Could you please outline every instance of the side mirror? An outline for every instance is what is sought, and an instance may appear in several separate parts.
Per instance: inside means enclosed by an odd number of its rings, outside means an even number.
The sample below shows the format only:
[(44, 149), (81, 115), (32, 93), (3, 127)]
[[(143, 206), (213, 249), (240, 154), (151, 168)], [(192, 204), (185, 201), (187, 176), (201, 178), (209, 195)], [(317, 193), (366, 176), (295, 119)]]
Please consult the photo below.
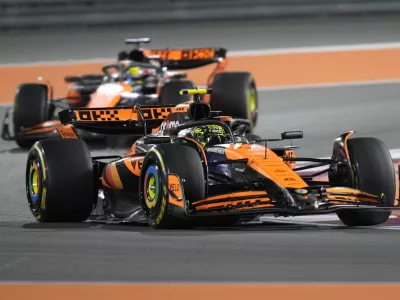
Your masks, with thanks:
[(281, 133), (281, 136), (282, 140), (296, 139), (300, 139), (303, 138), (303, 132), (301, 131), (289, 131)]

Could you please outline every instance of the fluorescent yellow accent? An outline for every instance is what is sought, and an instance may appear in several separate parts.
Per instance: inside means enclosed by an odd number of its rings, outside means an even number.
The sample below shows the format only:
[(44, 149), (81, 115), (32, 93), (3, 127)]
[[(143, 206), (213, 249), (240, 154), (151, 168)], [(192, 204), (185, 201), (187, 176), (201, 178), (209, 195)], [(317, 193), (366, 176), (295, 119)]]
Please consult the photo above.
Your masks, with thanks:
[(154, 186), (155, 180), (155, 178), (153, 177), (151, 177), (148, 184), (148, 194), (149, 194), (151, 199), (154, 199), (155, 193), (153, 189), (154, 189), (155, 185)]
[(210, 94), (211, 92), (211, 90), (209, 89), (184, 89), (180, 91), (180, 95), (196, 95), (201, 94), (199, 95)]
[(160, 153), (157, 149), (150, 149), (149, 152), (151, 151), (155, 153), (158, 157), (162, 168), (162, 170), (165, 174), (165, 167), (162, 157)]
[(37, 194), (38, 192), (38, 175), (35, 169), (32, 177), (32, 186), (34, 194)]
[(145, 201), (148, 208), (153, 209), (151, 208), (155, 207), (157, 201), (149, 201), (146, 197)]
[(158, 216), (155, 221), (157, 225), (158, 224), (161, 222), (161, 221), (164, 215), (167, 204), (166, 199), (166, 198), (163, 194), (162, 201), (162, 202), (159, 215)]
[(254, 88), (249, 88), (248, 93), (248, 119), (251, 120), (251, 113), (255, 111), (256, 109), (256, 92)]
[(47, 189), (44, 187), (43, 186), (42, 195), (41, 206), (42, 210), (45, 210), (46, 206), (46, 195)]
[[(42, 186), (43, 184), (45, 182), (46, 178), (46, 170), (43, 155), (40, 149), (36, 144), (34, 147), (34, 149), (38, 152), (42, 166), (43, 180)], [(46, 206), (46, 195), (47, 191), (46, 187), (43, 187), (42, 192), (41, 206), (42, 210), (45, 210)]]
[(134, 76), (136, 76), (140, 74), (140, 68), (138, 67), (131, 67), (128, 71), (128, 73)]
[(36, 145), (35, 144), (34, 149), (36, 149), (39, 155), (42, 165), (43, 180), (45, 181), (46, 179), (46, 173), (44, 159), (42, 154), (38, 146)]

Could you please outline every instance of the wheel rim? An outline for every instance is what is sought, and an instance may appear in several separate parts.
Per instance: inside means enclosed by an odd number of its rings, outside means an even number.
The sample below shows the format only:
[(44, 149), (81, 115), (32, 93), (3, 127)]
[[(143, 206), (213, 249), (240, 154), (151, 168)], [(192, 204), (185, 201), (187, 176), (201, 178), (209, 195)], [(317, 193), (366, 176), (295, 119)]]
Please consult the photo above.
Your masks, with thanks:
[(41, 203), (40, 199), (41, 189), (41, 175), (39, 162), (37, 160), (33, 159), (30, 164), (28, 176), (28, 196), (29, 194), (28, 200), (29, 204), (31, 207), (33, 211), (37, 211), (40, 207)]
[(144, 195), (146, 206), (149, 212), (150, 216), (151, 216), (155, 215), (157, 211), (159, 206), (160, 186), (160, 182), (158, 168), (155, 166), (150, 166), (146, 171), (145, 177), (144, 180)]
[(257, 114), (257, 97), (256, 90), (252, 87), (251, 86), (248, 90), (248, 119), (252, 121), (252, 126), (254, 126)]

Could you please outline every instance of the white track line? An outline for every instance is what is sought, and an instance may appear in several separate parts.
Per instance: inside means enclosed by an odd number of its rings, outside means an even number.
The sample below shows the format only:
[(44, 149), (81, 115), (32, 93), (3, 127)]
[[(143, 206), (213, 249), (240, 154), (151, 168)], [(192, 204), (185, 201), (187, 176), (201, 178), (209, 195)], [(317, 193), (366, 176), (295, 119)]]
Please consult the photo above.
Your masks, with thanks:
[(33, 62), (13, 63), (6, 63), (0, 64), (0, 67), (22, 67), (39, 66), (60, 65), (77, 65), (91, 63), (100, 63), (104, 64), (111, 63), (115, 62), (115, 59), (109, 58), (96, 58), (92, 59), (72, 60), (68, 60), (40, 61)]
[(305, 89), (328, 88), (346, 87), (357, 86), (366, 86), (373, 85), (396, 84), (400, 84), (400, 78), (398, 79), (391, 79), (373, 80), (363, 81), (341, 82), (326, 83), (314, 84), (306, 84), (292, 85), (288, 85), (273, 87), (258, 87), (257, 90), (260, 91), (275, 91), (296, 90)]
[[(264, 221), (273, 220), (280, 220), (289, 222), (293, 221), (298, 222), (296, 221), (305, 222), (333, 222), (340, 221), (340, 220), (336, 214), (337, 213), (331, 213), (333, 214), (317, 215), (293, 216), (285, 217), (273, 217), (266, 215), (265, 215), (259, 218)], [(392, 215), (388, 218), (391, 219), (396, 219), (399, 218), (395, 215)]]
[(266, 55), (289, 54), (312, 53), (334, 52), (353, 51), (376, 50), (396, 49), (400, 49), (400, 42), (392, 42), (388, 43), (381, 43), (359, 44), (332, 45), (326, 46), (316, 46), (302, 47), (282, 48), (264, 49), (254, 50), (232, 51), (228, 51), (228, 57), (237, 56), (253, 56)]
[[(309, 53), (317, 53), (332, 52), (373, 50), (400, 49), (400, 42), (390, 42), (388, 43), (380, 43), (358, 44), (347, 44), (343, 45), (321, 46), (299, 47), (265, 49), (228, 51), (228, 57), (254, 56), (267, 55), (292, 54)], [(99, 58), (76, 60), (69, 60), (41, 61), (25, 63), (8, 63), (0, 64), (0, 67), (12, 67), (27, 66), (50, 65), (66, 65), (71, 64), (94, 63), (103, 63), (113, 61), (116, 59), (108, 57), (109, 58)]]

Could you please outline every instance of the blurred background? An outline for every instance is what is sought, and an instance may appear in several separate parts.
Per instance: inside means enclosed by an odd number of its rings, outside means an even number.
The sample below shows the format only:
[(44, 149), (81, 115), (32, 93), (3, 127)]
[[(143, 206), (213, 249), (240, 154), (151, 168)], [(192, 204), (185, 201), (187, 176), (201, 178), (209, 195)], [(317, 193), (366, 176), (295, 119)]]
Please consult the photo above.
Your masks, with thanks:
[[(400, 148), (400, 127), (397, 120), (400, 110), (397, 104), (400, 93), (400, 86), (396, 81), (400, 76), (400, 58), (397, 52), (384, 52), (398, 47), (400, 27), (400, 1), (396, 0), (192, 0), (147, 0), (143, 1), (121, 0), (0, 0), (0, 76), (3, 82), (1, 103), (12, 103), (17, 84), (41, 76), (55, 84), (60, 83), (55, 90), (56, 96), (64, 97), (66, 89), (63, 79), (67, 72), (61, 65), (95, 61), (103, 63), (116, 60), (119, 51), (132, 48), (124, 44), (124, 38), (148, 37), (152, 39), (150, 47), (224, 47), (228, 49), (228, 70), (247, 70), (254, 74), (259, 91), (259, 106), (260, 121), (257, 131), (264, 136), (275, 136), (284, 130), (303, 130), (305, 138), (301, 143), (300, 154), (309, 155), (330, 156), (332, 139), (343, 132), (354, 128), (358, 133), (380, 138), (392, 149)], [(316, 56), (315, 53), (335, 51), (342, 55), (349, 54), (348, 47), (367, 49), (372, 48), (386, 51), (380, 53), (370, 52), (367, 56), (326, 57)], [(294, 85), (340, 84), (335, 87), (293, 89)], [(45, 73), (44, 65), (59, 65), (59, 73)], [(252, 51), (267, 53), (267, 60), (258, 59)], [(98, 64), (90, 68), (78, 70), (86, 73), (97, 72)], [(376, 84), (376, 80), (389, 80), (395, 83)], [(43, 66), (34, 72), (30, 68), (35, 65)], [(294, 54), (309, 53), (296, 58)], [(248, 55), (253, 55), (253, 60), (248, 59)], [(202, 72), (198, 68), (192, 72)], [(239, 61), (237, 57), (245, 57)]]
[[(228, 49), (228, 70), (248, 70), (254, 74), (258, 89), (259, 105), (259, 118), (256, 132), (266, 138), (278, 137), (283, 130), (303, 130), (305, 139), (299, 141), (298, 156), (330, 157), (334, 139), (345, 131), (356, 130), (358, 136), (376, 137), (384, 141), (394, 157), (400, 160), (400, 0), (113, 0), (0, 0), (0, 118), (4, 116), (4, 106), (12, 106), (17, 84), (43, 76), (52, 83), (60, 83), (55, 96), (65, 96), (63, 77), (79, 69), (65, 66), (83, 66), (82, 73), (98, 72), (98, 64), (116, 60), (119, 51), (132, 48), (124, 44), (124, 38), (148, 37), (152, 39), (150, 47), (224, 47)], [(325, 230), (264, 229), (252, 232), (230, 232), (170, 233), (149, 232), (141, 228), (128, 229), (88, 230), (81, 233), (80, 229), (42, 230), (36, 225), (20, 225), (34, 221), (26, 204), (24, 180), (27, 151), (19, 150), (14, 142), (0, 141), (0, 169), (4, 171), (0, 186), (2, 193), (0, 209), (0, 225), (4, 224), (2, 233), (7, 244), (0, 246), (0, 279), (15, 280), (25, 279), (34, 280), (183, 280), (362, 281), (392, 281), (398, 278), (399, 257), (393, 249), (398, 249), (398, 232), (373, 231)], [(394, 222), (393, 229), (398, 230), (400, 224)]]
[[(364, 49), (372, 44), (374, 49), (396, 48), (400, 30), (400, 1), (394, 0), (185, 0), (147, 0), (143, 1), (121, 0), (0, 0), (0, 76), (3, 81), (3, 98), (1, 102), (11, 103), (18, 82), (48, 74), (30, 73), (29, 65), (40, 65), (76, 63), (82, 60), (86, 61), (106, 62), (116, 60), (118, 51), (131, 48), (123, 43), (125, 38), (148, 37), (152, 39), (150, 47), (223, 47), (228, 49), (228, 69), (239, 69), (257, 73), (255, 77), (259, 89), (260, 113), (259, 133), (265, 136), (275, 136), (284, 130), (304, 130), (304, 140), (299, 143), (308, 147), (300, 149), (300, 154), (308, 155), (329, 156), (333, 139), (344, 131), (353, 129), (360, 133), (381, 138), (391, 149), (400, 147), (400, 127), (397, 120), (400, 110), (400, 106), (396, 105), (400, 94), (400, 84), (376, 84), (376, 80), (396, 80), (400, 78), (400, 59), (398, 53), (380, 53), (370, 52), (367, 56), (335, 57), (302, 56), (292, 60), (292, 56), (278, 56), (283, 53), (298, 52), (342, 51), (352, 46)], [(275, 54), (273, 61), (246, 60), (229, 62), (229, 58), (251, 54), (253, 50)], [(286, 89), (301, 84), (337, 84), (341, 86), (334, 87), (299, 89)], [(61, 67), (58, 75), (45, 78), (53, 83), (62, 82), (63, 76), (81, 74), (66, 74)], [(56, 88), (56, 96), (65, 96), (65, 88)], [(353, 82), (364, 82), (362, 86), (347, 85)], [(373, 85), (365, 84), (366, 80), (374, 81)], [(331, 74), (340, 74), (332, 79)], [(7, 83), (6, 78), (15, 80)]]

